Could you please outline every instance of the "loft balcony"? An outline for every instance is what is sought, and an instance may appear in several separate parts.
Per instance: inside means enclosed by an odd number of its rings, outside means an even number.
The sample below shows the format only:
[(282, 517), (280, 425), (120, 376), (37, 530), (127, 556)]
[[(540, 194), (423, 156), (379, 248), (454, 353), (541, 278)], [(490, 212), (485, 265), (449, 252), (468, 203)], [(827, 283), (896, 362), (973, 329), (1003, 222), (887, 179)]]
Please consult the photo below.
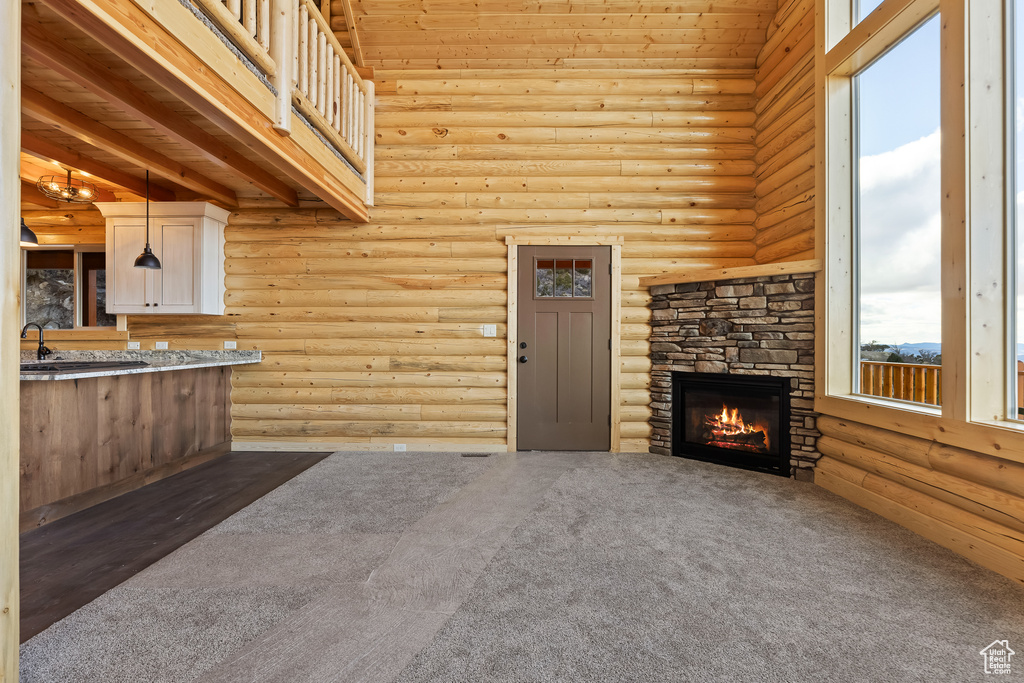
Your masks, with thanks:
[(152, 172), (151, 197), (157, 201), (203, 199), (231, 209), (240, 206), (299, 206), (301, 201), (319, 199), (354, 220), (365, 222), (373, 197), (373, 85), (370, 71), (355, 67), (314, 0), (27, 0), (23, 1), (22, 198), (43, 208), (62, 208), (32, 193), (35, 177), (68, 169), (91, 175), (105, 200), (139, 201), (144, 195), (143, 172)]

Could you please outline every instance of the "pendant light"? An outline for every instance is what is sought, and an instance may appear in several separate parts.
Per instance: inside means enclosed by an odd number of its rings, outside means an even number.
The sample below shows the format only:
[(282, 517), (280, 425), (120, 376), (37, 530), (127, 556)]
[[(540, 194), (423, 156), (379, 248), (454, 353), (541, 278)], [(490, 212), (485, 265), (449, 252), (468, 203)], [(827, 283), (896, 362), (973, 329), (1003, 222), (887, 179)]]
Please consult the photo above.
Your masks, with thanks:
[(66, 178), (54, 175), (44, 176), (38, 179), (36, 185), (38, 190), (47, 197), (60, 201), (85, 204), (93, 202), (97, 195), (97, 187), (92, 183), (82, 180), (72, 178), (72, 172), (68, 168)]
[(154, 255), (150, 245), (149, 238), (149, 172), (147, 169), (146, 174), (146, 243), (143, 251), (134, 262), (134, 266), (138, 268), (157, 269), (161, 269), (161, 264), (158, 258)]
[(27, 226), (23, 218), (21, 218), (21, 233), (20, 242), (22, 245), (31, 244), (38, 245), (38, 239), (34, 232)]

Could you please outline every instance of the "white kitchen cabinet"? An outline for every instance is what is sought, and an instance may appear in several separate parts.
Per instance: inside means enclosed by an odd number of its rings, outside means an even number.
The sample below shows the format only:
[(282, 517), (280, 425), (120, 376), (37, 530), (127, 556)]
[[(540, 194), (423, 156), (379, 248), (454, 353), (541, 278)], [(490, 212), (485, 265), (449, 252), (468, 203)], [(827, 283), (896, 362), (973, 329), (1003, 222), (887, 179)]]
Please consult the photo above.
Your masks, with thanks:
[(135, 260), (142, 252), (146, 241), (146, 209), (144, 203), (95, 203), (106, 219), (107, 289), (107, 313), (115, 314), (224, 314), (224, 227), (230, 212), (210, 204), (198, 202), (163, 202), (150, 204), (149, 239), (154, 255), (160, 260), (162, 269), (156, 270), (133, 267)]

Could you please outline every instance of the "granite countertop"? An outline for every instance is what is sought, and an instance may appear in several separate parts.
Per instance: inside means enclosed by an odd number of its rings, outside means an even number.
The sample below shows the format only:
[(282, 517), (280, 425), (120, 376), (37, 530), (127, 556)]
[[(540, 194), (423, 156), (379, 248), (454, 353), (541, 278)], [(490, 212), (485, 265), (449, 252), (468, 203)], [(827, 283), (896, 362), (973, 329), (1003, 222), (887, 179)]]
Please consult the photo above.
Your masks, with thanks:
[(43, 365), (61, 361), (94, 362), (142, 361), (149, 365), (134, 367), (111, 367), (87, 370), (65, 370), (48, 373), (34, 372), (20, 375), (20, 380), (61, 380), (167, 371), (259, 363), (262, 359), (261, 351), (255, 350), (147, 350), (111, 351), (56, 351), (44, 361), (37, 361), (35, 351), (21, 351), (22, 364), (37, 363)]

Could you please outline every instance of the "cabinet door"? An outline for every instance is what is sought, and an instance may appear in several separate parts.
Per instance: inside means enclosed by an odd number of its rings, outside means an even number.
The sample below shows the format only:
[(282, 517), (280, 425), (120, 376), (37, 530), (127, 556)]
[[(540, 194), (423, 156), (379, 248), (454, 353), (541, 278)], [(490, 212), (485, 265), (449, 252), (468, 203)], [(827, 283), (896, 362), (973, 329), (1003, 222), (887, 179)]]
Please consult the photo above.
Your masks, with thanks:
[(112, 261), (108, 263), (108, 288), (106, 309), (109, 314), (141, 313), (150, 312), (152, 308), (146, 305), (152, 303), (147, 269), (134, 268), (134, 261), (141, 254), (145, 244), (146, 232), (144, 220), (135, 221), (129, 220), (125, 222), (119, 222), (108, 229), (107, 251), (108, 259), (113, 256)]
[(158, 227), (160, 250), (157, 255), (162, 265), (161, 271), (153, 271), (154, 281), (156, 288), (156, 313), (196, 313), (197, 299), (196, 265), (199, 258), (196, 225), (191, 221), (186, 223), (164, 223)]

